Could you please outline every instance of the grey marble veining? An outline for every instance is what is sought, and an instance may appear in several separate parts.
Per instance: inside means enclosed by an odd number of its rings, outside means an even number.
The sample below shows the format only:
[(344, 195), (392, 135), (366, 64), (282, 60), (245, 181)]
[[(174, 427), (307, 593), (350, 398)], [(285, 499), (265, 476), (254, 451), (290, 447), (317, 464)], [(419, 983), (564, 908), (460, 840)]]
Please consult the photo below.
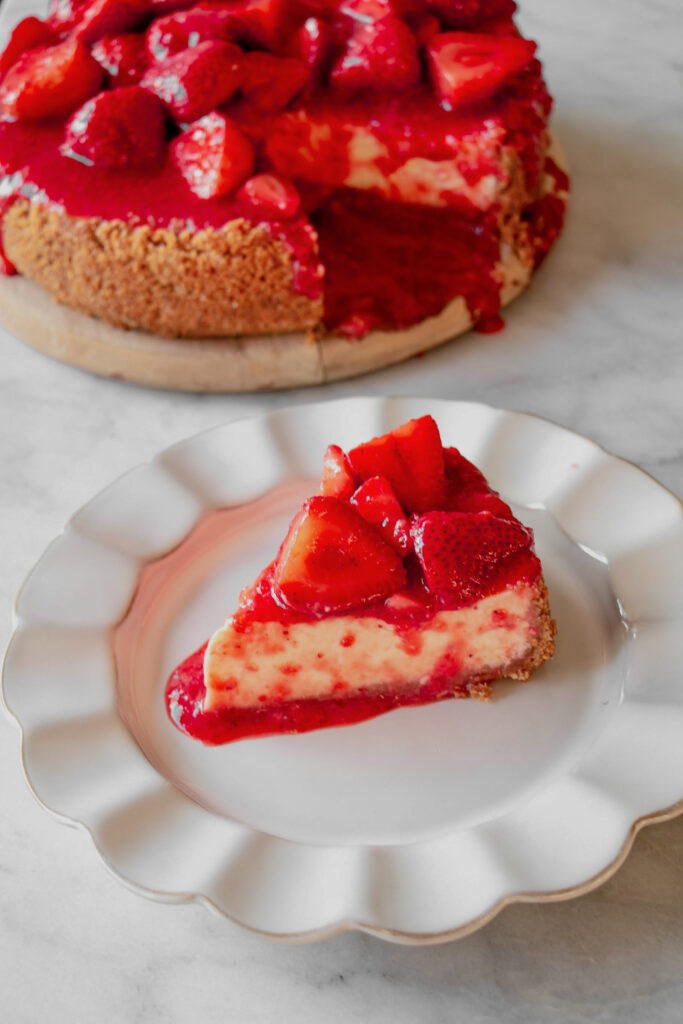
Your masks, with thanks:
[[(683, 9), (677, 0), (521, 0), (523, 26), (538, 42), (556, 104), (555, 127), (571, 162), (573, 197), (566, 233), (529, 292), (507, 310), (507, 329), (499, 335), (472, 335), (405, 365), (324, 389), (254, 396), (189, 396), (152, 392), (94, 378), (40, 356), (0, 330), (0, 605), (0, 644), (10, 636), (9, 608), (24, 575), (74, 510), (120, 473), (174, 441), (224, 420), (290, 404), (355, 394), (392, 393), (472, 399), (544, 415), (590, 437), (647, 470), (683, 497)], [(683, 818), (644, 830), (619, 874), (595, 893), (564, 904), (510, 907), (481, 932), (450, 946), (406, 950), (355, 934), (310, 947), (271, 946), (198, 908), (155, 905), (127, 891), (107, 873), (83, 833), (57, 826), (30, 797), (19, 768), (17, 732), (0, 719), (0, 1017), (12, 1023), (96, 1021), (106, 1024), (180, 1020), (339, 1022), (467, 1022), (675, 1024), (683, 1019)]]

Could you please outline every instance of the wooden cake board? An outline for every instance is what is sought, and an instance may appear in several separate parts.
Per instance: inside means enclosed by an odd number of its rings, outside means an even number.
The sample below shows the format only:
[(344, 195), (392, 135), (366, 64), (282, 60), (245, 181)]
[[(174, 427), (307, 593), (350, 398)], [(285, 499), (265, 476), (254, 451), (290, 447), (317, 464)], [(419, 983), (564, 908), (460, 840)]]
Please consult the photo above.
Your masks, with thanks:
[[(333, 336), (312, 343), (301, 333), (221, 339), (166, 339), (136, 330), (123, 330), (54, 302), (44, 290), (26, 277), (0, 278), (0, 325), (34, 348), (58, 360), (99, 375), (149, 387), (190, 392), (249, 392), (311, 386), (361, 375), (400, 362), (449, 341), (472, 327), (472, 319), (462, 297), (453, 301), (440, 314), (403, 331), (372, 332), (359, 341)], [(512, 253), (503, 262), (502, 306), (510, 302), (529, 284), (531, 274)], [(554, 145), (551, 156), (564, 168), (564, 160)]]

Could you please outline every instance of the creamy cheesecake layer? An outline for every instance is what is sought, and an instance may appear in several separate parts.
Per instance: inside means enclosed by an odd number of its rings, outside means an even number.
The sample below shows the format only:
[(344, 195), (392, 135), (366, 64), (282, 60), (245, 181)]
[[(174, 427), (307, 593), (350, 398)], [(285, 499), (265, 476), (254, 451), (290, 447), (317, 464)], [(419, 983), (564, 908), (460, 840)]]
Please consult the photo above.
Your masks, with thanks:
[[(440, 143), (453, 154), (439, 159), (422, 155), (414, 151), (415, 144), (407, 139), (404, 144), (405, 159), (398, 159), (379, 134), (370, 127), (351, 123), (331, 125), (323, 114), (318, 117), (305, 109), (282, 115), (269, 140), (268, 149), (278, 168), (292, 176), (313, 182), (376, 191), (393, 200), (442, 207), (452, 206), (455, 200), (470, 202), (477, 210), (486, 210), (498, 202), (509, 184), (516, 161), (514, 150), (503, 146), (504, 128), (497, 120), (481, 125), (475, 137), (445, 134)], [(472, 166), (488, 166), (490, 172), (473, 177)], [(288, 140), (297, 138), (297, 146), (294, 152)]]
[(212, 636), (205, 655), (204, 670), (206, 693), (204, 711), (248, 707), (278, 701), (350, 697), (362, 692), (368, 694), (425, 683), (441, 672), (451, 680), (495, 672), (525, 660), (539, 636), (538, 587), (520, 584), (465, 608), (437, 613), (426, 625), (407, 630), (375, 617), (342, 616), (308, 622), (285, 624), (275, 621), (250, 623), (247, 632), (236, 630), (231, 618)]

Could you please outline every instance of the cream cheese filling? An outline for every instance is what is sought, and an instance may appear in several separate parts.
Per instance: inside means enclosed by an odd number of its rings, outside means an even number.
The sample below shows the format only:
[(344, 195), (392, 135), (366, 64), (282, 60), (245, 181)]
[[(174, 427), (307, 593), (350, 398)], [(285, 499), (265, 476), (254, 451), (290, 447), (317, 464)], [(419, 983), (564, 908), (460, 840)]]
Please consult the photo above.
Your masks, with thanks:
[(537, 590), (533, 585), (522, 584), (485, 598), (470, 607), (439, 612), (426, 625), (407, 630), (398, 628), (379, 618), (346, 615), (302, 623), (253, 622), (246, 632), (236, 630), (231, 618), (212, 637), (207, 648), (204, 665), (206, 692), (204, 710), (256, 707), (275, 701), (347, 697), (363, 692), (369, 694), (427, 682), (437, 666), (446, 659), (454, 680), (501, 669), (528, 656), (538, 633)]

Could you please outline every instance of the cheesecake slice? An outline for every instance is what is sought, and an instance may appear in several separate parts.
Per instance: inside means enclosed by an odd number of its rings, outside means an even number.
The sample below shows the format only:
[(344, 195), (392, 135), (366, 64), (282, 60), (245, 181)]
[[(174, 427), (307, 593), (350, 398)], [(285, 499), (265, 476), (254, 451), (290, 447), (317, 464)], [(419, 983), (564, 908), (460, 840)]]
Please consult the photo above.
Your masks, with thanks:
[(492, 681), (502, 678), (524, 680), (554, 654), (554, 627), (540, 561), (534, 552), (532, 531), (520, 522), (479, 471), (454, 448), (443, 447), (436, 422), (427, 415), (345, 453), (335, 445), (326, 451), (319, 493), (306, 501), (295, 517), (275, 560), (242, 592), (237, 610), (211, 639), (173, 672), (166, 687), (167, 710), (175, 726), (193, 737), (214, 745), (243, 738), (353, 724), (399, 707), (474, 696), (488, 700)]

